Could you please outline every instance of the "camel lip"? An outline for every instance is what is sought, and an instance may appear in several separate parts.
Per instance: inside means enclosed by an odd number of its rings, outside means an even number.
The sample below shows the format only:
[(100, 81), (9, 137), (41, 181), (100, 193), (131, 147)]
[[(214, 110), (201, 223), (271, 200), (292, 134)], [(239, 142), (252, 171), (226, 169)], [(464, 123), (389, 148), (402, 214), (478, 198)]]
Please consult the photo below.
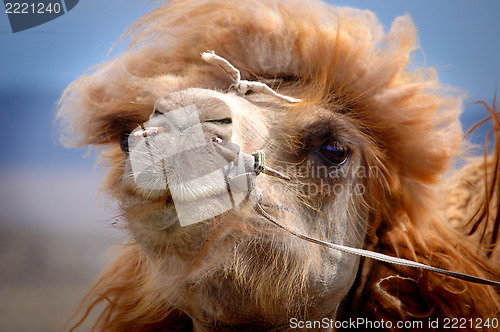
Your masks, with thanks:
[[(255, 176), (253, 172), (255, 163), (254, 156), (242, 153), (238, 145), (222, 138), (213, 132), (211, 138), (207, 142), (206, 150), (198, 151), (193, 149), (188, 150), (190, 154), (182, 155), (183, 158), (198, 158), (199, 164), (190, 160), (185, 164), (176, 163), (172, 160), (161, 159), (161, 164), (151, 165), (140, 168), (134, 174), (137, 189), (136, 193), (151, 204), (164, 204), (165, 208), (176, 212), (181, 227), (210, 219), (233, 209), (247, 197), (255, 185)], [(200, 169), (194, 170), (207, 158), (209, 163)], [(200, 152), (196, 156), (192, 154)]]
[[(182, 197), (182, 195), (176, 195), (176, 199), (173, 198), (172, 191), (170, 187), (168, 187), (162, 190), (141, 190), (133, 186), (136, 188), (131, 188), (132, 190), (130, 194), (144, 201), (149, 203), (156, 204), (175, 205), (175, 203), (195, 203), (195, 202), (210, 198), (215, 199), (224, 195), (227, 191), (220, 189), (221, 190), (216, 190), (204, 195), (197, 195), (193, 197), (187, 199)], [(174, 194), (176, 191), (173, 187)]]
[(215, 151), (229, 162), (234, 162), (238, 160), (238, 155), (240, 151), (239, 147), (235, 144), (225, 140), (221, 138), (217, 135), (213, 135), (211, 140), (212, 144), (215, 149)]

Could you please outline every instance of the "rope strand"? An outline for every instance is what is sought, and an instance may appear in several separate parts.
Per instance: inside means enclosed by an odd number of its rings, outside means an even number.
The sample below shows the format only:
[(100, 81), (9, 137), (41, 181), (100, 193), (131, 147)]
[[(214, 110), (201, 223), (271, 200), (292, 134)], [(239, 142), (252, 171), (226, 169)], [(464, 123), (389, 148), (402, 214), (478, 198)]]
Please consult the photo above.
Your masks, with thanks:
[(234, 83), (229, 87), (236, 89), (240, 93), (244, 95), (249, 90), (266, 94), (271, 95), (277, 98), (282, 99), (290, 103), (297, 103), (302, 100), (294, 98), (277, 93), (264, 83), (244, 80), (241, 80), (241, 76), (240, 71), (236, 68), (228, 61), (220, 56), (216, 55), (214, 51), (208, 51), (201, 54), (204, 61), (211, 64), (216, 65), (229, 75), (232, 79)]
[(349, 247), (331, 243), (304, 235), (289, 228), (283, 224), (264, 210), (261, 204), (261, 200), (259, 200), (256, 205), (256, 210), (262, 214), (267, 219), (275, 225), (280, 228), (287, 231), (298, 238), (329, 248), (356, 255), (392, 264), (422, 269), (464, 280), (475, 283), (496, 286), (500, 286), (500, 282), (469, 275), (467, 274), (450, 271), (434, 267), (405, 259), (389, 256), (384, 254), (378, 253), (363, 249)]

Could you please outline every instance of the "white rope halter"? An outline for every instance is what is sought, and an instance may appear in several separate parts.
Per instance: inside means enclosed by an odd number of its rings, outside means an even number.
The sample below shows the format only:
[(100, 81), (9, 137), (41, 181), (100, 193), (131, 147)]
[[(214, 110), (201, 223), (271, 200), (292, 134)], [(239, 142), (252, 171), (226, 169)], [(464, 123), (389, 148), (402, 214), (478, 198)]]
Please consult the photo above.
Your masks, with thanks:
[(230, 87), (236, 89), (239, 93), (244, 94), (250, 90), (255, 92), (259, 92), (264, 94), (268, 94), (291, 103), (296, 103), (302, 100), (280, 94), (276, 92), (264, 83), (260, 82), (256, 82), (244, 80), (241, 79), (240, 71), (234, 67), (231, 63), (225, 59), (217, 55), (216, 55), (214, 51), (208, 51), (203, 53), (202, 52), (202, 57), (205, 62), (215, 65), (219, 66), (223, 70), (229, 75), (230, 75), (234, 82)]

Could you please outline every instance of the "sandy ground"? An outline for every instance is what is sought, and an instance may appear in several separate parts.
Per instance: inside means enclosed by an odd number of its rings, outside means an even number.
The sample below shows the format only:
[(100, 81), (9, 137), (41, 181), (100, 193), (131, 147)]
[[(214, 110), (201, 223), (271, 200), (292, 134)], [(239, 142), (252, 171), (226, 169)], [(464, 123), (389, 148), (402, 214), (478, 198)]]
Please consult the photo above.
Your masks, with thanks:
[[(122, 234), (119, 230), (109, 229), (103, 232), (94, 233), (90, 232), (48, 232), (0, 227), (0, 332), (12, 332), (35, 331), (42, 332), (67, 331), (69, 328), (67, 323), (79, 302), (110, 258), (109, 247), (120, 242)], [(79, 330), (84, 331), (88, 330), (88, 325)]]

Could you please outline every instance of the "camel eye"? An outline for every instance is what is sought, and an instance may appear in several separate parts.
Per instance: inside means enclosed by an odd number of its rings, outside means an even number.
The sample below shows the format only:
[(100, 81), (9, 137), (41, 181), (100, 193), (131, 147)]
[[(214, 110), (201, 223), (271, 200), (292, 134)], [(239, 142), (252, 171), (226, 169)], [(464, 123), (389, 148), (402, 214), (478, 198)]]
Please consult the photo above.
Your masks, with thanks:
[(340, 142), (336, 142), (330, 144), (324, 145), (320, 148), (319, 152), (330, 164), (337, 165), (341, 165), (345, 163), (348, 157), (349, 153), (349, 148), (342, 146)]
[(128, 143), (129, 137), (129, 133), (125, 133), (127, 134), (124, 134), (120, 142), (120, 147), (122, 151), (124, 154), (128, 154), (129, 152), (129, 141)]

